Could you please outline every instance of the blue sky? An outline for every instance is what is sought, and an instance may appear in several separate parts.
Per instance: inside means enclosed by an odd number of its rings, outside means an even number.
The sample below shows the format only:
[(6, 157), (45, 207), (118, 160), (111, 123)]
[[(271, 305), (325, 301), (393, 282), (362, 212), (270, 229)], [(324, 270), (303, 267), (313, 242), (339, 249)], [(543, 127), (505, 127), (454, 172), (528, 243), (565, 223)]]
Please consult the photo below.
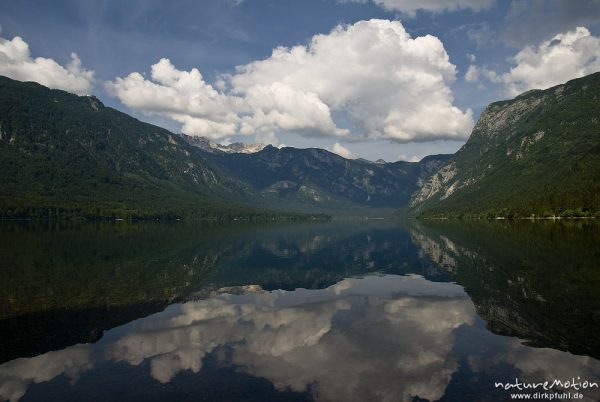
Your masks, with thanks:
[[(93, 93), (106, 104), (176, 132), (212, 136), (215, 141), (266, 141), (281, 145), (326, 148), (348, 156), (387, 160), (416, 159), (429, 154), (454, 152), (463, 144), (480, 112), (489, 103), (535, 87), (546, 87), (598, 70), (600, 14), (600, 1), (402, 0), (252, 0), (156, 1), (44, 1), (4, 0), (0, 5), (1, 38), (0, 73), (18, 79), (27, 79), (78, 93)], [(14, 40), (18, 35), (29, 48), (29, 55), (14, 56), (10, 49), (22, 49), (23, 44)], [(55, 66), (36, 62), (37, 56), (54, 60)], [(72, 62), (71, 54), (75, 52), (82, 65), (67, 67)], [(311, 47), (315, 34), (323, 36), (318, 44)], [(273, 57), (273, 49), (284, 46), (278, 57)], [(186, 74), (195, 69), (202, 75)]]

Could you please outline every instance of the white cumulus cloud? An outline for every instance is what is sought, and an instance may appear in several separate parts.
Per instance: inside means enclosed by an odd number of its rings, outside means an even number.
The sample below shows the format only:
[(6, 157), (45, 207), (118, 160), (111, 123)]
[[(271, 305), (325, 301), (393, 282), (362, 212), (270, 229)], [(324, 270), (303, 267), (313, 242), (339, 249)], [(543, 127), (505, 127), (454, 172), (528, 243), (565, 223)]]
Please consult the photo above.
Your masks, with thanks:
[(478, 66), (474, 65), (470, 65), (466, 73), (465, 74), (465, 80), (469, 82), (477, 82), (479, 78), (480, 70)]
[(0, 74), (21, 81), (34, 81), (51, 88), (60, 89), (82, 95), (90, 94), (94, 83), (94, 71), (82, 68), (80, 60), (76, 53), (71, 53), (71, 61), (64, 67), (52, 59), (40, 57), (32, 58), (28, 44), (21, 38), (17, 36), (10, 40), (0, 37)]
[(240, 104), (240, 99), (224, 95), (205, 82), (201, 74), (196, 68), (188, 72), (177, 70), (168, 59), (163, 58), (151, 68), (151, 80), (147, 80), (142, 74), (135, 72), (106, 84), (108, 91), (116, 96), (126, 105), (131, 108), (166, 116), (182, 124), (182, 131), (187, 134), (193, 134), (207, 136), (211, 138), (222, 138), (235, 134), (240, 120), (236, 112)]
[(513, 60), (516, 65), (503, 77), (508, 92), (514, 96), (526, 90), (535, 88), (544, 89), (600, 70), (600, 38), (591, 35), (590, 31), (583, 27), (579, 27), (574, 30), (556, 35), (551, 40), (543, 42), (537, 46), (530, 46), (526, 47), (514, 56)]
[[(450, 88), (456, 77), (456, 70), (439, 39), (430, 35), (412, 38), (399, 21), (372, 20), (338, 26), (328, 34), (315, 35), (308, 45), (275, 48), (270, 57), (237, 67), (233, 74), (221, 76), (213, 86), (205, 82), (198, 70), (179, 71), (165, 58), (152, 67), (151, 80), (138, 73), (132, 73), (107, 84), (108, 89), (130, 108), (169, 117), (183, 124), (182, 131), (187, 134), (207, 136), (214, 139), (226, 138), (234, 134), (270, 137), (282, 132), (311, 136), (382, 138), (403, 142), (466, 138), (473, 124), (471, 110), (464, 111), (455, 106)], [(336, 116), (341, 116), (352, 123), (353, 133), (336, 125)]]
[(552, 39), (544, 41), (537, 45), (525, 47), (510, 59), (512, 66), (507, 73), (501, 74), (493, 70), (482, 68), (480, 73), (492, 82), (503, 84), (507, 95), (514, 96), (531, 89), (545, 89), (565, 82), (569, 80), (600, 71), (600, 38), (592, 35), (586, 27), (577, 27), (576, 29), (555, 35)]
[(349, 159), (354, 158), (354, 154), (347, 148), (342, 145), (338, 142), (334, 144), (331, 151), (347, 159)]
[(418, 155), (413, 155), (410, 157), (404, 154), (400, 154), (398, 157), (398, 160), (402, 161), (413, 162), (418, 162), (422, 159), (417, 156)]
[[(108, 362), (138, 366), (143, 363), (149, 365), (151, 377), (164, 385), (184, 371), (199, 373), (207, 356), (214, 353), (221, 347), (228, 347), (228, 356), (222, 364), (235, 366), (239, 372), (270, 381), (276, 389), (310, 393), (316, 400), (352, 402), (373, 401), (412, 401), (416, 395), (428, 400), (437, 400), (442, 397), (458, 365), (453, 352), (457, 328), (471, 326), (476, 316), (474, 306), (459, 285), (431, 282), (419, 277), (389, 275), (384, 277), (348, 278), (326, 289), (264, 292), (235, 295), (222, 294), (202, 301), (179, 304), (168, 311), (138, 320), (109, 340), (90, 345), (78, 345), (36, 357), (19, 359), (0, 365), (0, 398), (18, 401), (32, 383), (44, 383), (63, 374), (75, 384), (80, 374), (98, 367), (105, 367)], [(342, 321), (334, 318), (342, 314), (346, 318)]]

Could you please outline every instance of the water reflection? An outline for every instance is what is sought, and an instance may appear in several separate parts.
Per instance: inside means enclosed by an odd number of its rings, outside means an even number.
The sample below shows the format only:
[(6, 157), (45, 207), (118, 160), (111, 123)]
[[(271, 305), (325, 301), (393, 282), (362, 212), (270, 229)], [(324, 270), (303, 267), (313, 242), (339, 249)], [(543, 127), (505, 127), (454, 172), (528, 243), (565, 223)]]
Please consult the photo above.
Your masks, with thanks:
[(464, 222), (459, 224), (448, 222), (431, 222), (426, 225), (412, 225), (411, 231), (414, 242), (419, 245), (422, 255), (430, 259), (452, 274), (453, 279), (465, 287), (476, 306), (478, 314), (486, 320), (488, 328), (496, 333), (522, 338), (531, 346), (550, 347), (600, 358), (600, 337), (592, 336), (600, 327), (600, 226), (597, 222), (579, 221), (574, 222)]
[(210, 240), (215, 242), (231, 233), (231, 228), (194, 228), (181, 225), (127, 224), (75, 224), (64, 227), (48, 226), (30, 223), (2, 222), (0, 226), (0, 260), (2, 264), (2, 280), (0, 284), (0, 295), (3, 301), (0, 308), (0, 332), (4, 334), (0, 348), (0, 362), (23, 356), (29, 356), (81, 342), (96, 342), (105, 330), (160, 310), (189, 292), (213, 266), (217, 257), (214, 248), (197, 248), (198, 243)]
[[(598, 319), (600, 231), (594, 223), (561, 224), (536, 222), (435, 224), (407, 226), (348, 224), (212, 228), (165, 226), (91, 230), (52, 233), (24, 231), (4, 239), (29, 239), (30, 256), (21, 256), (16, 240), (8, 240), (15, 250), (0, 247), (13, 268), (11, 283), (21, 289), (2, 288), (11, 301), (4, 321), (31, 316), (55, 317), (56, 309), (86, 317), (96, 308), (152, 306), (115, 321), (105, 312), (90, 321), (104, 325), (93, 340), (74, 335), (63, 347), (45, 343), (17, 358), (0, 365), (0, 398), (12, 401), (45, 400), (220, 400), (317, 400), (321, 401), (508, 400), (510, 392), (493, 388), (495, 382), (563, 380), (572, 378), (600, 382)], [(27, 305), (27, 295), (34, 296), (34, 289), (62, 289), (64, 293), (53, 296), (51, 291)], [(65, 332), (87, 330), (90, 324), (64, 320)], [(50, 340), (57, 332), (51, 325), (34, 328)], [(588, 400), (599, 400), (598, 389), (581, 391)], [(27, 337), (7, 344), (28, 345)], [(78, 268), (88, 255), (88, 271)], [(46, 288), (35, 277), (51, 282)], [(44, 311), (44, 297), (50, 308)], [(28, 286), (19, 282), (28, 277)]]
[(3, 279), (0, 283), (0, 295), (5, 302), (0, 305), (0, 332), (5, 334), (0, 350), (0, 363), (17, 357), (32, 356), (78, 343), (97, 341), (105, 330), (158, 311), (194, 292), (201, 295), (223, 287), (256, 284), (265, 289), (325, 288), (348, 276), (372, 272), (403, 273), (418, 273), (430, 278), (447, 278), (447, 274), (429, 264), (422, 265), (408, 233), (390, 224), (369, 225), (352, 223), (337, 225), (315, 224), (286, 226), (151, 224), (143, 223), (131, 224), (123, 223), (83, 224), (64, 227), (24, 227), (18, 224), (0, 223), (0, 257)]
[[(0, 366), (0, 396), (16, 402), (33, 383), (49, 382), (61, 375), (70, 380), (70, 386), (55, 380), (55, 387), (77, 388), (80, 377), (87, 376), (86, 383), (91, 396), (104, 381), (93, 372), (96, 367), (124, 362), (148, 374), (155, 382), (167, 384), (184, 370), (203, 375), (203, 360), (210, 354), (220, 354), (218, 365), (234, 365), (237, 370), (255, 377), (268, 379), (277, 390), (308, 393), (317, 400), (328, 401), (412, 401), (414, 397), (429, 400), (442, 399), (456, 372), (495, 372), (503, 375), (517, 373), (524, 382), (575, 376), (591, 379), (600, 377), (600, 363), (592, 359), (553, 350), (529, 348), (514, 339), (497, 336), (482, 330), (472, 303), (460, 286), (449, 283), (435, 283), (421, 277), (388, 275), (345, 279), (333, 286), (320, 290), (273, 291), (237, 295), (221, 294), (209, 299), (173, 305), (161, 312), (108, 332), (98, 344), (79, 345), (27, 359), (18, 359)], [(491, 382), (485, 376), (478, 384), (485, 393), (494, 394)], [(473, 342), (474, 346), (462, 351), (456, 344), (456, 336), (461, 336), (461, 344)], [(587, 397), (594, 398), (600, 394), (588, 393)]]

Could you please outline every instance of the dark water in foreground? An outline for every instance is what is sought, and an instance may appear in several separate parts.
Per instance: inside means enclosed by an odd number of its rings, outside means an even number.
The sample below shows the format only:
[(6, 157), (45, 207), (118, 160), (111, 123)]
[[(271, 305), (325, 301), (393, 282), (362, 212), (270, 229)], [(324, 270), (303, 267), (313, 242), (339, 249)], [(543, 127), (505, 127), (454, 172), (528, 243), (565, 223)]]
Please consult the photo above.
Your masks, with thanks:
[(583, 386), (585, 381), (600, 384), (600, 235), (600, 225), (590, 221), (567, 222), (507, 222), (403, 224), (362, 222), (268, 226), (197, 226), (182, 224), (148, 224), (110, 223), (66, 226), (7, 223), (0, 224), (1, 298), (0, 400), (32, 401), (504, 401), (520, 391), (496, 388), (495, 383), (532, 383), (575, 380), (578, 390), (569, 384), (545, 392), (540, 386), (530, 393), (562, 394), (564, 400), (599, 400), (600, 390)]

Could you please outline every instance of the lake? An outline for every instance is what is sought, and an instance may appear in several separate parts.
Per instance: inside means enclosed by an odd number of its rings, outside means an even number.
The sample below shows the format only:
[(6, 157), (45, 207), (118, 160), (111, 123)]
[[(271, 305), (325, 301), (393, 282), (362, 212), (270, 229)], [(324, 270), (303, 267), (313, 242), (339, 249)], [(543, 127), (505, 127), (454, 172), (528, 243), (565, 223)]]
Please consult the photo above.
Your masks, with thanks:
[(103, 222), (99, 223), (7, 222), (0, 223), (0, 259), (2, 266), (0, 329), (3, 335), (0, 352), (0, 400), (15, 401), (506, 401), (516, 393), (558, 400), (600, 400), (600, 224), (591, 220), (568, 221), (418, 222), (356, 221), (280, 225)]

